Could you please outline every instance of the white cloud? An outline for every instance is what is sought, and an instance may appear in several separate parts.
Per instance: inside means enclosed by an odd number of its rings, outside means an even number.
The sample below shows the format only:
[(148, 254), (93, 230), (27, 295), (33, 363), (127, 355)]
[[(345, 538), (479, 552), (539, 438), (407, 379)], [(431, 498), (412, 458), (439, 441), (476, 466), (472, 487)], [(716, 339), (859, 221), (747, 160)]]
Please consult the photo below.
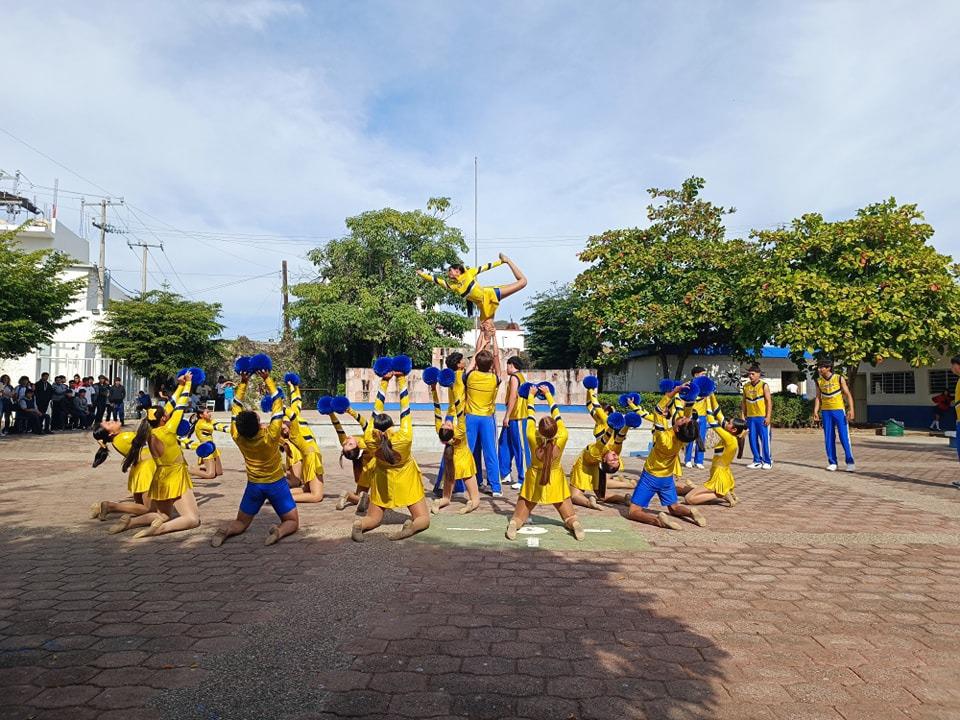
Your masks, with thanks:
[(246, 26), (257, 31), (263, 30), (271, 22), (278, 19), (294, 16), (302, 16), (306, 13), (302, 3), (281, 0), (206, 0), (198, 4), (197, 9), (216, 21), (230, 25)]

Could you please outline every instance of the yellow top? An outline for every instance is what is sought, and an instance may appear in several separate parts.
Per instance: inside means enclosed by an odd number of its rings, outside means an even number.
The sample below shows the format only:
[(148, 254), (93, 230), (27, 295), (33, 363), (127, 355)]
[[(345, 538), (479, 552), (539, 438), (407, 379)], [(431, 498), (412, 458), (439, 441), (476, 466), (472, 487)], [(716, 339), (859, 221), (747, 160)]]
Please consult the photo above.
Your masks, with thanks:
[[(551, 504), (561, 502), (570, 496), (569, 484), (562, 467), (562, 457), (568, 438), (568, 431), (553, 397), (548, 391), (544, 391), (546, 401), (550, 408), (550, 412), (557, 425), (557, 432), (554, 439), (555, 446), (551, 460), (551, 466), (545, 469), (539, 452), (546, 443), (545, 439), (541, 437), (535, 412), (536, 388), (532, 388), (530, 399), (520, 399), (527, 411), (527, 437), (531, 454), (531, 463), (526, 475), (520, 495), (530, 502)], [(549, 479), (545, 484), (541, 484), (541, 479), (545, 473), (549, 473)]]
[(214, 424), (212, 421), (199, 418), (196, 423), (194, 428), (194, 432), (197, 439), (200, 443), (211, 441), (213, 440)]
[(473, 476), (476, 472), (475, 458), (466, 441), (466, 427), (463, 406), (456, 402), (456, 396), (453, 386), (448, 390), (448, 404), (446, 418), (442, 416), (439, 397), (436, 385), (431, 388), (434, 407), (435, 428), (439, 434), (445, 418), (453, 423), (453, 435), (454, 475), (455, 479), (465, 479)]
[(500, 380), (498, 376), (492, 372), (473, 370), (466, 374), (464, 379), (466, 399), (465, 408), (468, 414), (480, 416), (489, 416), (494, 414), (497, 391)]
[[(960, 380), (959, 378), (955, 386), (953, 398), (953, 407), (957, 410), (960, 405)], [(958, 412), (958, 418), (960, 418), (960, 412)]]
[(719, 440), (714, 449), (714, 456), (712, 460), (711, 469), (715, 467), (729, 467), (733, 461), (738, 451), (738, 438), (720, 426), (712, 429), (717, 435)]
[(164, 449), (162, 454), (154, 460), (158, 466), (170, 466), (186, 464), (178, 439), (177, 430), (185, 412), (189, 406), (189, 386), (185, 384), (178, 387), (171, 398), (174, 404), (174, 409), (169, 418), (162, 426), (152, 429), (151, 433), (163, 443)]
[[(378, 458), (370, 487), (370, 501), (382, 508), (409, 507), (423, 499), (424, 494), (420, 470), (412, 455), (413, 427), (409, 406), (409, 396), (407, 388), (407, 378), (403, 376), (396, 379), (400, 397), (400, 428), (382, 433), (376, 429), (371, 421), (367, 426), (364, 438), (366, 446), (372, 454), (377, 454), (385, 433), (397, 457), (396, 462), (387, 464), (382, 458)], [(382, 412), (382, 398), (385, 394), (387, 382), (381, 380), (381, 389), (374, 409), (375, 413)]]
[(419, 276), (453, 292), (465, 299), (479, 305), (484, 301), (483, 288), (476, 281), (478, 275), (495, 267), (502, 265), (503, 261), (499, 259), (476, 268), (469, 267), (456, 279), (452, 279), (446, 276), (435, 276), (422, 271), (418, 271)]
[(303, 482), (306, 484), (318, 478), (323, 472), (321, 452), (309, 425), (301, 417), (302, 403), (301, 391), (298, 385), (289, 383), (290, 399), (290, 405), (284, 412), (289, 428), (289, 440), (305, 458), (304, 465)]
[(267, 376), (266, 383), (268, 392), (273, 399), (272, 404), (270, 421), (267, 428), (260, 428), (254, 438), (246, 438), (237, 433), (236, 418), (243, 409), (242, 401), (247, 387), (245, 382), (241, 382), (236, 388), (234, 399), (231, 408), (233, 422), (231, 426), (231, 436), (244, 457), (248, 481), (252, 483), (261, 484), (272, 483), (282, 478), (284, 474), (278, 449), (284, 415), (282, 399), (272, 378)]
[[(520, 405), (520, 399), (518, 395), (513, 410), (508, 419), (511, 420), (521, 420), (527, 416)], [(517, 379), (517, 391), (520, 385), (524, 384), (526, 381), (525, 375), (519, 371), (510, 377)], [(507, 382), (513, 382), (511, 380)]]
[[(361, 472), (357, 484), (368, 489), (376, 466), (376, 458), (374, 454), (366, 449), (366, 445), (362, 436), (356, 438), (359, 447), (362, 451), (360, 458), (361, 464)], [(336, 413), (330, 412), (329, 417), (334, 428), (341, 446), (347, 439), (348, 435), (344, 430)], [(351, 407), (347, 411), (360, 425), (365, 434), (368, 424), (368, 420)]]
[[(653, 436), (654, 445), (644, 464), (644, 471), (656, 477), (670, 477), (676, 475), (679, 469), (678, 456), (684, 445), (678, 438), (673, 428), (669, 426), (670, 422), (662, 411), (666, 408), (672, 409), (675, 405), (674, 398), (665, 394), (656, 407), (663, 417), (664, 429), (655, 429)], [(684, 415), (691, 416), (693, 409), (693, 402), (684, 407)]]
[(614, 441), (614, 432), (608, 428), (604, 434), (583, 449), (571, 469), (569, 479), (571, 485), (585, 491), (594, 490), (599, 486), (599, 465), (605, 453), (614, 448), (608, 446), (609, 443)]
[(748, 382), (743, 386), (743, 396), (746, 402), (746, 417), (765, 417), (767, 412), (764, 390), (768, 384), (764, 380), (760, 379), (755, 384)]
[(839, 375), (833, 373), (828, 378), (824, 378), (818, 375), (816, 379), (817, 385), (819, 389), (821, 398), (820, 407), (821, 410), (845, 410), (844, 399)]

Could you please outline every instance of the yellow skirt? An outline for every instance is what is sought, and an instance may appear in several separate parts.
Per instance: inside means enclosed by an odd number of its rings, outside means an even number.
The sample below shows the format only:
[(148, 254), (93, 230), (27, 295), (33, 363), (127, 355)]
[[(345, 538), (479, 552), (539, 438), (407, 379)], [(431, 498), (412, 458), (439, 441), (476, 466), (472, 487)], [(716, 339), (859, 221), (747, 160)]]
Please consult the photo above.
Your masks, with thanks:
[(156, 464), (152, 458), (148, 460), (142, 460), (131, 467), (128, 473), (128, 491), (132, 494), (146, 493), (150, 491), (151, 486), (156, 470)]
[(465, 441), (454, 448), (454, 477), (458, 480), (462, 480), (474, 477), (477, 474), (475, 460)]
[(302, 478), (303, 486), (323, 476), (322, 456), (319, 450), (309, 450), (303, 455)]
[(733, 474), (729, 466), (715, 465), (711, 467), (711, 475), (708, 481), (703, 486), (718, 495), (722, 497), (734, 489), (735, 483)]
[(421, 472), (415, 461), (411, 457), (404, 465), (397, 467), (384, 468), (378, 467), (373, 475), (370, 487), (370, 502), (384, 509), (402, 507), (408, 507), (417, 503), (425, 497)]
[(584, 492), (595, 492), (599, 483), (599, 466), (594, 466), (594, 473), (584, 467), (583, 457), (582, 453), (577, 459), (570, 473), (570, 485)]
[(561, 466), (553, 466), (549, 482), (545, 485), (540, 485), (540, 468), (535, 466), (528, 469), (522, 487), (520, 495), (528, 501), (539, 504), (551, 504), (560, 503), (571, 496), (570, 488)]
[(474, 302), (478, 309), (480, 321), (493, 319), (500, 302), (495, 288), (491, 287), (486, 287), (482, 289), (482, 301)]
[(180, 498), (185, 492), (193, 487), (186, 463), (179, 463), (174, 465), (158, 465), (149, 490), (151, 499), (162, 501)]

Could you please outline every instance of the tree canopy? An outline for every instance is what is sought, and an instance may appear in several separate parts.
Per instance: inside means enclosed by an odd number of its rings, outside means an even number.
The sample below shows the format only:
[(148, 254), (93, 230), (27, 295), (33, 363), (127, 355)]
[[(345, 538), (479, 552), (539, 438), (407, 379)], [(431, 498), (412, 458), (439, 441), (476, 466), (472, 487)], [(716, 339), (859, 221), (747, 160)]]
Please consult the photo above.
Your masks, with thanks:
[(157, 387), (183, 367), (217, 364), (221, 353), (219, 336), (223, 328), (219, 321), (221, 304), (187, 300), (173, 292), (164, 289), (150, 291), (133, 299), (111, 302), (94, 336), (106, 355), (124, 361), (136, 372), (148, 378)]
[(427, 207), (430, 212), (387, 209), (366, 212), (345, 220), (349, 234), (312, 251), (308, 255), (317, 268), (318, 279), (292, 287), (296, 299), (289, 308), (296, 321), (302, 355), (313, 361), (314, 366), (303, 370), (332, 388), (342, 381), (344, 367), (369, 365), (376, 355), (407, 353), (418, 363), (429, 363), (433, 347), (458, 343), (470, 323), (461, 313), (443, 309), (451, 300), (448, 292), (415, 276), (417, 268), (439, 273), (468, 249), (459, 230), (447, 225), (443, 216), (450, 206), (448, 198), (432, 198)]
[(42, 345), (50, 343), (56, 332), (75, 322), (80, 318), (71, 319), (68, 313), (69, 307), (85, 285), (85, 277), (65, 281), (61, 275), (70, 263), (68, 256), (58, 252), (40, 251), (26, 252), (18, 248), (16, 238), (19, 229), (0, 234), (0, 323), (0, 358), (19, 357)]
[(761, 255), (746, 283), (754, 291), (744, 298), (749, 304), (740, 315), (749, 326), (746, 330), (791, 348), (792, 358), (800, 367), (805, 367), (804, 352), (828, 354), (837, 365), (855, 369), (861, 361), (877, 363), (886, 358), (900, 358), (914, 366), (937, 360), (948, 346), (955, 346), (960, 328), (960, 300), (958, 294), (958, 265), (928, 244), (934, 231), (914, 204), (900, 205), (892, 198), (859, 210), (854, 218), (828, 223), (820, 214), (805, 214), (785, 228), (753, 233), (761, 247)]
[(692, 176), (678, 189), (648, 189), (654, 203), (647, 207), (648, 227), (614, 230), (590, 238), (580, 258), (591, 265), (577, 277), (573, 286), (584, 298), (576, 314), (584, 327), (595, 328), (604, 351), (595, 358), (602, 364), (621, 362), (631, 350), (651, 349), (659, 356), (663, 375), (669, 375), (667, 354), (675, 354), (680, 358), (673, 375), (681, 378), (687, 357), (696, 350), (721, 350), (737, 353), (754, 344), (743, 336), (736, 313), (740, 305), (738, 298), (746, 286), (744, 279), (755, 249), (743, 240), (726, 240), (723, 218), (736, 210), (715, 205), (699, 197), (705, 180)]
[(523, 320), (526, 352), (533, 366), (539, 368), (574, 368), (586, 363), (590, 363), (599, 352), (597, 336), (590, 327), (586, 327), (576, 318), (582, 300), (569, 284), (556, 284), (549, 289), (533, 296), (525, 305), (530, 312)]

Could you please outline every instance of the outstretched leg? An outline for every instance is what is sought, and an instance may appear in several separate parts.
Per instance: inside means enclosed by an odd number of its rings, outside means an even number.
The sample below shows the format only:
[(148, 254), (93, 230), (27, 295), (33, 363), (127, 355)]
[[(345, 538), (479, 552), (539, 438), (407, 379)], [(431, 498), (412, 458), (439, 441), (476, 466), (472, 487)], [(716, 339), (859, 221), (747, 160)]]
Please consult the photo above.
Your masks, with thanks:
[(499, 287), (499, 294), (501, 300), (521, 290), (527, 286), (527, 279), (514, 262), (501, 252), (500, 258), (511, 270), (515, 278), (515, 282), (504, 285)]
[(519, 497), (513, 514), (508, 524), (505, 534), (506, 538), (510, 540), (515, 540), (518, 529), (526, 522), (530, 515), (536, 504), (522, 497)]
[(151, 535), (160, 535), (198, 527), (201, 523), (196, 499), (191, 489), (186, 491), (183, 496), (171, 502), (172, 510), (176, 511), (176, 516), (155, 528)]
[(571, 497), (570, 499), (573, 504), (590, 509), (600, 509), (595, 497), (592, 495), (587, 495), (577, 487), (570, 485)]
[(564, 525), (578, 541), (582, 541), (585, 536), (584, 530), (575, 513), (570, 499), (568, 498), (560, 503), (556, 503), (555, 506), (564, 522)]

